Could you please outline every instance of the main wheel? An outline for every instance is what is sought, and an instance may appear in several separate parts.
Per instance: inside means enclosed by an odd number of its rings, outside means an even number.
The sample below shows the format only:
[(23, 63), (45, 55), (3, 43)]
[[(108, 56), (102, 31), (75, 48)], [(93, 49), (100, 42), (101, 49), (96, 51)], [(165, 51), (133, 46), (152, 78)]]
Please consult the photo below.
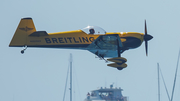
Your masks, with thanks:
[(118, 70), (122, 70), (124, 68), (120, 67), (117, 67)]

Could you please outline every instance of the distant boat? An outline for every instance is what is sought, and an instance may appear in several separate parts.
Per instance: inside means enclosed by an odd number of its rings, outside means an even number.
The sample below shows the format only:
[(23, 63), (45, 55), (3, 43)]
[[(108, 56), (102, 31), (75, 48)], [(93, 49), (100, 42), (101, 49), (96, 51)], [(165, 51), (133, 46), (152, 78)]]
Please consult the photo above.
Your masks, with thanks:
[[(113, 88), (113, 84), (109, 86), (111, 87), (109, 88), (104, 87), (106, 88), (101, 87), (100, 89), (99, 89), (91, 91), (90, 93), (88, 92), (87, 96), (84, 101), (128, 101), (128, 98), (122, 95), (122, 91), (124, 90), (119, 87), (118, 89), (117, 87)], [(69, 71), (70, 73), (70, 89), (69, 87), (70, 93), (70, 101), (72, 101), (72, 54), (70, 54), (70, 71), (68, 67), (68, 70), (66, 80), (65, 88), (64, 92), (63, 101), (65, 101), (65, 97), (67, 85)]]
[(117, 88), (113, 88), (113, 85), (110, 85), (110, 88), (106, 88), (105, 86), (105, 88), (101, 87), (101, 88), (96, 90), (92, 90), (90, 93), (88, 92), (87, 96), (84, 101), (128, 101), (127, 97), (123, 96), (122, 93), (123, 89), (119, 88), (121, 87)]

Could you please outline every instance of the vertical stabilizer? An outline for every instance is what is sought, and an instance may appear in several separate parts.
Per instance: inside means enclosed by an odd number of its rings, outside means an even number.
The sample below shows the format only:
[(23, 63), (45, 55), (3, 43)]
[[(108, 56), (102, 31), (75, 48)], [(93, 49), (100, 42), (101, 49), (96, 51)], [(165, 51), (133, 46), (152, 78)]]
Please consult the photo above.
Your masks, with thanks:
[(11, 47), (15, 47), (26, 46), (27, 42), (27, 39), (28, 35), (29, 35), (34, 32), (36, 31), (32, 18), (22, 18), (19, 24), (13, 37), (9, 45)]

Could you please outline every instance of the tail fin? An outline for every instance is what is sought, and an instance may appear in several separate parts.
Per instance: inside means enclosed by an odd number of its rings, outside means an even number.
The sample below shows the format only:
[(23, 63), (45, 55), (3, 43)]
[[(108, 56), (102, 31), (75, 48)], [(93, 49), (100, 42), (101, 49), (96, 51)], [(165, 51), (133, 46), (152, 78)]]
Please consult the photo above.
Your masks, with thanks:
[(13, 37), (9, 45), (11, 47), (15, 47), (26, 46), (27, 40), (28, 35), (29, 35), (34, 32), (36, 31), (32, 18), (22, 18), (19, 24)]

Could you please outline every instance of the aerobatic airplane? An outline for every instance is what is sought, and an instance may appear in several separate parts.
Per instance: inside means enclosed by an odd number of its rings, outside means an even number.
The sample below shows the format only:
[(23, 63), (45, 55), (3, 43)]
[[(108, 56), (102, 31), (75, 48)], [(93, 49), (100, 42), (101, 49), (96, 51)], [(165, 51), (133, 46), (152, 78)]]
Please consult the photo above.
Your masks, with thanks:
[[(148, 52), (148, 44), (147, 42), (153, 38), (151, 35), (147, 34), (146, 21), (145, 22), (145, 34), (136, 32), (107, 32), (102, 29), (103, 28), (93, 26), (89, 26), (81, 30), (67, 31), (64, 32), (48, 33), (45, 31), (36, 31), (32, 18), (22, 18), (11, 41), (9, 45), (11, 47), (26, 47), (21, 51), (22, 55), (27, 48), (27, 47), (31, 47), (50, 48), (57, 48), (76, 49), (80, 49), (87, 50), (93, 53), (99, 57), (101, 59), (112, 62), (114, 63), (108, 64), (107, 63), (108, 66), (118, 68), (116, 69), (121, 70), (126, 67), (127, 67), (126, 61), (128, 61), (120, 55), (125, 51), (129, 49), (133, 49), (139, 47), (142, 43), (144, 40), (145, 42), (146, 56)], [(108, 58), (110, 59), (105, 59), (103, 58)]]

